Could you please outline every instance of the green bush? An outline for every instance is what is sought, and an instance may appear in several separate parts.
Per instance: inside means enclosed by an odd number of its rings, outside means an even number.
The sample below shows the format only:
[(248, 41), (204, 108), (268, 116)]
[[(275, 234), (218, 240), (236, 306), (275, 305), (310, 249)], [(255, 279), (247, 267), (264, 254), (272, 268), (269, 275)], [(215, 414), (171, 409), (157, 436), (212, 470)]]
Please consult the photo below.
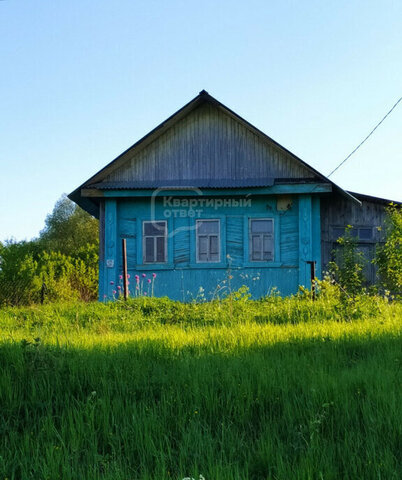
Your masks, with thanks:
[(34, 273), (37, 271), (38, 265), (34, 258), (37, 254), (35, 247), (31, 242), (22, 242), (18, 243), (12, 241), (0, 246), (0, 305), (4, 304), (17, 305), (29, 304), (38, 301), (38, 283)]
[(77, 252), (76, 257), (67, 256), (59, 252), (47, 251), (38, 252), (26, 245), (11, 242), (0, 248), (0, 305), (24, 305), (40, 302), (42, 295), (42, 288), (45, 288), (45, 297), (47, 301), (66, 300), (80, 300), (89, 301), (97, 298), (98, 278), (98, 257), (96, 245), (88, 245), (80, 248)]
[(348, 225), (346, 228), (345, 233), (343, 237), (338, 238), (337, 242), (341, 247), (334, 252), (335, 260), (330, 263), (329, 268), (331, 277), (340, 287), (342, 292), (347, 296), (354, 296), (362, 291), (364, 278), (363, 273), (364, 261), (364, 257), (363, 253), (357, 250), (357, 240), (352, 234), (352, 226)]
[(6, 241), (4, 245), (0, 243), (0, 305), (26, 305), (40, 302), (45, 292), (46, 299), (54, 301), (61, 300), (78, 299), (87, 301), (97, 299), (98, 257), (98, 221), (85, 212), (67, 198), (63, 196), (56, 204), (51, 214), (47, 216), (44, 228), (36, 240), (17, 242), (13, 240)]
[[(97, 246), (89, 245), (86, 247), (82, 247), (77, 254), (77, 259), (58, 252), (44, 252), (40, 258), (40, 267), (37, 273), (41, 283), (46, 285), (47, 296), (50, 301), (76, 299), (87, 301), (97, 299), (98, 269), (97, 253), (96, 252)], [(84, 255), (84, 259), (78, 257)]]
[(383, 287), (398, 297), (402, 297), (402, 210), (400, 206), (392, 204), (387, 209), (387, 214), (385, 230), (385, 244), (377, 248), (375, 262), (378, 266), (379, 276)]

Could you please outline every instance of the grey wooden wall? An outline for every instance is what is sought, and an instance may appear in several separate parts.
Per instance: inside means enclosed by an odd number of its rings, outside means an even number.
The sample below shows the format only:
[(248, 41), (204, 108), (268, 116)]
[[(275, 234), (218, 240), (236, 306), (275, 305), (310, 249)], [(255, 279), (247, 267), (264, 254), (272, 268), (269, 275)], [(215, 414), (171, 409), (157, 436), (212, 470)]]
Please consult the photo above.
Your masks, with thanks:
[(322, 259), (323, 271), (327, 270), (328, 264), (332, 259), (332, 252), (337, 245), (336, 241), (338, 237), (337, 233), (337, 229), (350, 225), (357, 229), (363, 227), (372, 227), (372, 238), (365, 240), (358, 239), (358, 247), (365, 255), (367, 262), (365, 266), (364, 273), (369, 283), (374, 283), (376, 279), (376, 267), (370, 262), (374, 258), (375, 252), (376, 244), (381, 243), (383, 239), (383, 228), (386, 215), (384, 202), (362, 200), (362, 207), (338, 195), (333, 196), (321, 199), (321, 231)]
[(250, 178), (304, 178), (315, 179), (315, 174), (273, 143), (266, 141), (239, 122), (230, 117), (215, 106), (208, 104), (204, 104), (197, 108), (154, 141), (138, 152), (121, 167), (111, 173), (103, 181), (162, 181), (197, 179), (226, 179), (242, 180)]

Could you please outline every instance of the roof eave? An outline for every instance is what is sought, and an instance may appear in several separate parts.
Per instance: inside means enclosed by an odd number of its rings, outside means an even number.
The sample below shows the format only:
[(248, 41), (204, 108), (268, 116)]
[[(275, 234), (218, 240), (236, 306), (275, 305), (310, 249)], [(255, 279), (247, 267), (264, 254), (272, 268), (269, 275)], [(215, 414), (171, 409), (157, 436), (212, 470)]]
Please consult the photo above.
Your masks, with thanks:
[(85, 197), (81, 195), (81, 186), (68, 195), (68, 198), (77, 204), (81, 208), (99, 220), (99, 201), (94, 198)]

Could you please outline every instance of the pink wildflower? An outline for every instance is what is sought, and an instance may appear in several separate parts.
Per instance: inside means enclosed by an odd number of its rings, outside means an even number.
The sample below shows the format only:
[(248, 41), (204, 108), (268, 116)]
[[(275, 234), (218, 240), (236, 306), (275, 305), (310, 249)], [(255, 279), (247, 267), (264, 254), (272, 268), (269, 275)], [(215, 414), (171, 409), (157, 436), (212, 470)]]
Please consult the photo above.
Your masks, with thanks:
[(127, 278), (130, 278), (130, 274), (127, 274)]
[(148, 295), (147, 294), (147, 292), (144, 292), (144, 296)]
[(117, 293), (116, 290), (113, 290), (113, 294), (115, 295)]
[(144, 274), (143, 272), (142, 277), (145, 278), (146, 276), (145, 272)]
[(150, 283), (151, 283), (151, 279), (148, 279), (147, 282)]
[(154, 278), (156, 278), (157, 274), (155, 273), (153, 273), (152, 276)]
[(121, 286), (116, 287), (119, 289), (117, 290), (121, 290)]
[(114, 285), (114, 281), (110, 281), (110, 285)]
[(119, 279), (123, 279), (123, 275), (119, 275)]

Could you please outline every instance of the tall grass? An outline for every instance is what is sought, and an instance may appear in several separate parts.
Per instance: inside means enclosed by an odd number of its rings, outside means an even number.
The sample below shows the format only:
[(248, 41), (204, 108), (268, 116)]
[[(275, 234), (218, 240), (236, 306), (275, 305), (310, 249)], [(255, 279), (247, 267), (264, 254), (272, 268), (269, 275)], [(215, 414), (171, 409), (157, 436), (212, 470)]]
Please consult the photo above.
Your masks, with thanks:
[(206, 480), (283, 479), (398, 479), (400, 474), (401, 408), (400, 383), (402, 306), (376, 297), (359, 297), (347, 308), (325, 295), (315, 303), (307, 299), (271, 297), (261, 301), (249, 301), (245, 296), (223, 301), (187, 305), (163, 299), (138, 299), (126, 303), (98, 304), (64, 304), (0, 310), (0, 479), (181, 479), (188, 476), (198, 479), (201, 473)]

